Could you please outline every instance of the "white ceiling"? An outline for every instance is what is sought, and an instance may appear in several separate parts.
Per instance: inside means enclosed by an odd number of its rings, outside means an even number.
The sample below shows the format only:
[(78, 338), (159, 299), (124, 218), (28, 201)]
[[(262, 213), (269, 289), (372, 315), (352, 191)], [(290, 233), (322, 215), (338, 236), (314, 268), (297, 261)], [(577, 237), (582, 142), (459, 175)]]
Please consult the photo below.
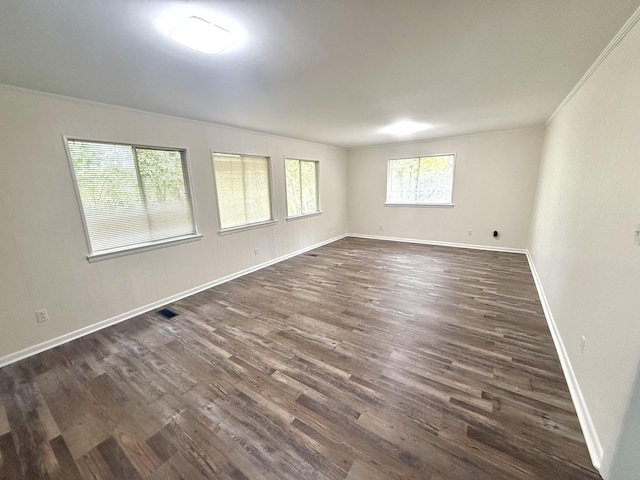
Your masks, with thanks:
[[(3, 0), (0, 16), (0, 83), (117, 105), (347, 147), (399, 141), (379, 130), (393, 121), (406, 119), (438, 125), (432, 130), (415, 134), (408, 139), (439, 137), (543, 124), (639, 5), (639, 0), (230, 0), (206, 1), (96, 0)], [(183, 19), (194, 14), (232, 30), (242, 37), (233, 47), (215, 56), (204, 55), (170, 42), (167, 32)]]

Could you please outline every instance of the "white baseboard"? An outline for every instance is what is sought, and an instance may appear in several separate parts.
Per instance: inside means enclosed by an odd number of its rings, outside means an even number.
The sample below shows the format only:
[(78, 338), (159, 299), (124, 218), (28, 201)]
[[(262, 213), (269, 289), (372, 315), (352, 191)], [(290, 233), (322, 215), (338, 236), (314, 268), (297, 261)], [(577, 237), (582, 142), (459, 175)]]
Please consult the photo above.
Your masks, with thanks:
[(417, 239), (371, 235), (350, 233), (346, 235), (350, 237), (390, 241), (441, 246), (491, 251), (526, 254), (528, 250), (524, 249), (491, 246), (468, 244), (458, 243), (437, 241)]
[(529, 264), (545, 315), (546, 320), (556, 348), (566, 381), (568, 385), (573, 403), (584, 435), (586, 444), (593, 464), (595, 468), (601, 471), (603, 456), (603, 449), (598, 436), (574, 372), (568, 355), (556, 324), (532, 258), (528, 250), (526, 253)]
[(181, 299), (264, 268), (327, 244), (331, 243), (346, 237), (347, 233), (325, 241), (309, 246), (251, 267), (190, 289), (137, 308), (102, 321), (93, 324), (13, 353), (0, 357), (0, 368), (79, 338), (155, 309), (177, 301)]

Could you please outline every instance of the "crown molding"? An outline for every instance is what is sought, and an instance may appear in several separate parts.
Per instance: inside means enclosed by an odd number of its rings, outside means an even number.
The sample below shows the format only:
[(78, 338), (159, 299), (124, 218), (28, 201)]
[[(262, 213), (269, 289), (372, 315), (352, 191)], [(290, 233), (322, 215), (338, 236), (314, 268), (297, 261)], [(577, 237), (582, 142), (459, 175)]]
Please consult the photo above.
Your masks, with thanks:
[(632, 15), (595, 61), (583, 76), (551, 115), (545, 124), (545, 127), (548, 126), (555, 117), (564, 107), (578, 92), (582, 87), (597, 70), (600, 66), (613, 51), (640, 19), (640, 6)]

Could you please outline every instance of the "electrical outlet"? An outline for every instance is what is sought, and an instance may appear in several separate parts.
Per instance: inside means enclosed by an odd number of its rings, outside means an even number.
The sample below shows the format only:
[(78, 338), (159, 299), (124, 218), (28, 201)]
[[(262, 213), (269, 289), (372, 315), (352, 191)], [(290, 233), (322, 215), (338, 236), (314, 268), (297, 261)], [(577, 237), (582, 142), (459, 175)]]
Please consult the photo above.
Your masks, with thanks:
[(638, 246), (640, 246), (640, 223), (638, 223), (634, 232), (634, 244)]
[(581, 336), (580, 347), (580, 353), (583, 355), (586, 342), (586, 338), (585, 336)]
[(258, 248), (256, 248), (258, 247), (254, 248), (254, 255), (258, 255)]
[(383, 228), (382, 224), (379, 225), (379, 230), (382, 230)]
[(46, 309), (43, 309), (35, 311), (36, 318), (38, 323), (40, 323), (45, 322), (49, 320), (49, 316), (47, 311)]
[(472, 230), (468, 230), (468, 236), (472, 236)]

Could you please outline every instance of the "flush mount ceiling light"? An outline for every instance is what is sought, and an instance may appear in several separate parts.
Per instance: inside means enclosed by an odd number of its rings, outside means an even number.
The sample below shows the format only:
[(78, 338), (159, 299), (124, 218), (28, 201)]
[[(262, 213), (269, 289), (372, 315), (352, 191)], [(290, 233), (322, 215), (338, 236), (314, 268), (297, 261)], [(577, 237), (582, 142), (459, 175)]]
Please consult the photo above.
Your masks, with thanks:
[(179, 44), (206, 54), (215, 54), (227, 48), (234, 43), (233, 35), (228, 31), (203, 19), (194, 16), (186, 19), (171, 31), (170, 36), (173, 41)]
[(423, 123), (419, 123), (411, 121), (400, 121), (386, 127), (381, 130), (381, 132), (390, 134), (398, 136), (404, 136), (421, 131), (433, 128), (433, 126), (429, 124)]

